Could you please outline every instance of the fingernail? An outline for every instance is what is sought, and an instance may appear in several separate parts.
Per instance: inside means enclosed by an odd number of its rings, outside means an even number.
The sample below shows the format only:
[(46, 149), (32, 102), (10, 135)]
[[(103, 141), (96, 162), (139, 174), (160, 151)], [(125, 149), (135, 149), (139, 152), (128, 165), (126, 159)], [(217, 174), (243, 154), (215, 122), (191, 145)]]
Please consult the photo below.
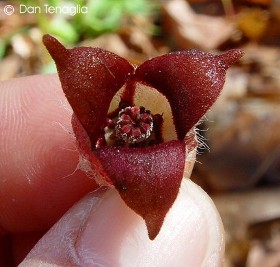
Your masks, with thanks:
[(178, 267), (189, 266), (195, 267), (208, 266), (222, 266), (223, 252), (223, 232), (219, 216), (209, 197), (197, 186), (187, 179), (183, 183), (177, 199), (166, 217), (162, 229), (154, 241), (149, 240), (145, 224), (142, 218), (126, 206), (115, 189), (100, 189), (86, 196), (69, 210), (37, 244), (20, 266), (22, 267), (39, 266), (79, 266), (88, 267), (92, 266), (121, 267), (141, 266), (150, 267), (158, 266), (165, 267), (174, 266)]
[(98, 205), (98, 207), (91, 211), (84, 228), (76, 243), (76, 251), (82, 261), (82, 266), (120, 266), (118, 265), (111, 265), (119, 259), (122, 254), (122, 244), (127, 242), (127, 239), (131, 239), (134, 243), (132, 236), (136, 236), (142, 231), (148, 242), (148, 237), (145, 224), (142, 218), (127, 207), (115, 189), (110, 189), (103, 195), (102, 200)]
[(149, 240), (147, 230), (144, 222), (142, 218), (126, 206), (121, 198), (115, 189), (110, 189), (103, 195), (102, 199), (94, 209), (92, 209), (82, 230), (76, 241), (75, 248), (81, 266), (104, 266), (108, 267), (123, 266), (145, 266), (149, 267), (156, 266), (191, 266), (195, 267), (202, 266), (220, 266), (223, 254), (223, 245), (222, 228), (219, 217), (216, 210), (208, 196), (188, 179), (183, 182), (179, 195), (172, 208), (166, 217), (162, 229), (157, 237), (154, 241)]

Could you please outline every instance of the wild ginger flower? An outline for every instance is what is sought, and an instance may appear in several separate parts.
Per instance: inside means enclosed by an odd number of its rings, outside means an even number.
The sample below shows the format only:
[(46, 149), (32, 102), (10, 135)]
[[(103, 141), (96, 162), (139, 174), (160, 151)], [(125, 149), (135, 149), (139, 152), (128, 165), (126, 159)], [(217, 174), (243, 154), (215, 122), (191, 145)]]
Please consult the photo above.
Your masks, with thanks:
[(184, 171), (190, 173), (192, 164), (185, 164), (190, 154), (195, 154), (197, 143), (194, 128), (196, 124), (216, 100), (222, 89), (228, 67), (242, 56), (242, 52), (238, 50), (231, 50), (221, 55), (214, 55), (194, 50), (171, 53), (151, 59), (136, 67), (132, 66), (128, 61), (110, 52), (99, 48), (85, 47), (67, 49), (54, 38), (49, 35), (45, 35), (43, 41), (56, 64), (63, 91), (73, 110), (72, 125), (80, 153), (90, 164), (92, 170), (103, 183), (115, 186), (125, 203), (145, 220), (147, 226), (150, 239), (154, 239), (159, 232), (166, 214), (176, 199), (184, 173)]

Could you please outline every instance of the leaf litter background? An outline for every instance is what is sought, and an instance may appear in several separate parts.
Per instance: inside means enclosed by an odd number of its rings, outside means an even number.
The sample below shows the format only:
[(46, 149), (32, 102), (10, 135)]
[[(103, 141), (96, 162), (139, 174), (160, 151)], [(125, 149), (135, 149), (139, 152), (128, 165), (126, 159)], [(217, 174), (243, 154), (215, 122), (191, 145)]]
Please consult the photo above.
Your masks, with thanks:
[[(215, 53), (238, 47), (244, 49), (245, 55), (228, 73), (224, 91), (218, 101), (199, 125), (201, 138), (205, 145), (200, 149), (192, 179), (208, 192), (213, 199), (222, 217), (226, 232), (226, 252), (225, 267), (280, 267), (280, 103), (280, 0), (168, 0), (164, 1), (148, 0), (76, 0), (72, 1), (52, 0), (26, 0), (24, 1), (0, 1), (0, 81), (34, 74), (56, 72), (55, 66), (42, 44), (42, 35), (46, 33), (53, 34), (69, 47), (78, 46), (98, 46), (116, 53), (133, 63), (139, 64), (149, 58), (172, 51), (193, 48)], [(20, 14), (18, 5), (35, 6), (47, 4), (52, 6), (77, 5), (88, 7), (88, 13), (72, 16), (65, 14)], [(15, 13), (9, 16), (4, 14), (3, 7), (8, 4), (15, 6)]]

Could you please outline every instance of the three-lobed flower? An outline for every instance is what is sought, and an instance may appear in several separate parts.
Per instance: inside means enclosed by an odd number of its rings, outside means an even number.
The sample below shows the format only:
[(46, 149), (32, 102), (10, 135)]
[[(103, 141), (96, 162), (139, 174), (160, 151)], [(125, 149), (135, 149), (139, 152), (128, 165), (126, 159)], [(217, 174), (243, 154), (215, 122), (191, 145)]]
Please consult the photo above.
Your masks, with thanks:
[(128, 61), (110, 52), (99, 48), (85, 47), (67, 49), (53, 37), (45, 34), (43, 41), (56, 64), (63, 91), (73, 110), (72, 125), (80, 153), (85, 160), (90, 163), (92, 173), (96, 175), (98, 181), (104, 184), (115, 186), (125, 203), (145, 220), (148, 230), (149, 238), (154, 239), (158, 234), (168, 211), (176, 199), (184, 173), (190, 174), (192, 166), (188, 161), (194, 162), (197, 143), (194, 127), (219, 96), (225, 80), (226, 69), (242, 56), (242, 51), (235, 49), (220, 55), (214, 55), (194, 50), (175, 52), (153, 58), (136, 67), (132, 66)]

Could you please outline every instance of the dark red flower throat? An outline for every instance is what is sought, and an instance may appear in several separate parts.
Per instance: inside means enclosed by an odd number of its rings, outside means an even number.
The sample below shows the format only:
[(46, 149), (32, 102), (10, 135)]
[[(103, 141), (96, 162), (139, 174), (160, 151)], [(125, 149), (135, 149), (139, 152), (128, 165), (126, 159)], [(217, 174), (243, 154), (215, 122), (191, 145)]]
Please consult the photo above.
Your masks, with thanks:
[[(214, 55), (193, 50), (172, 53), (154, 58), (135, 68), (124, 59), (110, 52), (98, 48), (84, 47), (67, 49), (51, 36), (45, 35), (43, 41), (56, 63), (63, 90), (74, 112), (72, 122), (80, 153), (85, 160), (90, 162), (92, 170), (104, 181), (115, 186), (120, 195), (127, 205), (144, 218), (148, 229), (150, 239), (154, 239), (159, 232), (166, 214), (176, 199), (183, 176), (187, 154), (196, 147), (193, 131), (195, 125), (215, 101), (223, 87), (226, 71), (228, 67), (241, 57), (241, 50), (231, 50), (221, 55)], [(156, 90), (167, 99), (170, 105), (177, 137), (172, 140), (166, 140), (162, 128), (164, 121), (164, 113), (154, 113), (135, 103), (137, 87), (140, 83)], [(120, 93), (119, 104), (114, 110), (110, 110), (112, 99)], [(145, 96), (146, 90), (141, 93)]]

